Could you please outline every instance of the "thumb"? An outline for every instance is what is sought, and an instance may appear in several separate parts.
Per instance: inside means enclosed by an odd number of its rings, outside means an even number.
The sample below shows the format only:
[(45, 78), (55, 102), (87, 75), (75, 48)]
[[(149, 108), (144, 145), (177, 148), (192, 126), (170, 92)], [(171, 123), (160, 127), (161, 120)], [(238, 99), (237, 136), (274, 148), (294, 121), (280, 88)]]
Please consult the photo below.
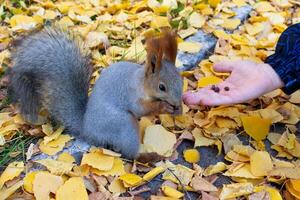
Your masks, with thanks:
[(218, 63), (213, 66), (213, 69), (217, 72), (229, 72), (233, 71), (233, 70), (238, 63), (239, 62), (231, 61), (223, 61), (219, 63)]

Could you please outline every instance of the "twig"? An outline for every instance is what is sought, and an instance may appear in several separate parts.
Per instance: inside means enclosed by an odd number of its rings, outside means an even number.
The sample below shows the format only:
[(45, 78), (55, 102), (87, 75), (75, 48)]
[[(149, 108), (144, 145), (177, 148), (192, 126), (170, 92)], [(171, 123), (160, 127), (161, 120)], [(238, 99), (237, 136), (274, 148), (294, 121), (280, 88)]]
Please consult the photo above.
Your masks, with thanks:
[(184, 186), (181, 181), (177, 176), (176, 174), (175, 176), (175, 174), (171, 169), (167, 168), (167, 170), (171, 172), (173, 176), (177, 179), (182, 188), (183, 192), (187, 195), (187, 199), (190, 200), (191, 200), (191, 198), (189, 194), (184, 187)]

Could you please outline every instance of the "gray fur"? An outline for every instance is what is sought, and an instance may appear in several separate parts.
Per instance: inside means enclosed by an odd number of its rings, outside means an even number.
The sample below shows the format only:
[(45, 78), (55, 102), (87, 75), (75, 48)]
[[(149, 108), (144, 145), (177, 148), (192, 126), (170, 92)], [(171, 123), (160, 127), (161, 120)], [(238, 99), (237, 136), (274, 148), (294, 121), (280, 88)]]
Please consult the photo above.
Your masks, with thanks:
[[(146, 100), (165, 101), (175, 106), (181, 106), (182, 80), (174, 65), (164, 60), (161, 69), (150, 76), (152, 78), (146, 77), (146, 66), (128, 62), (118, 62), (103, 70), (93, 89), (92, 94), (88, 100), (88, 91), (90, 75), (90, 66), (88, 56), (82, 51), (82, 47), (64, 33), (50, 29), (32, 35), (24, 39), (16, 49), (13, 58), (12, 81), (10, 87), (11, 93), (14, 99), (20, 102), (22, 115), (29, 115), (31, 123), (37, 121), (37, 113), (42, 107), (48, 109), (52, 117), (66, 127), (71, 134), (75, 135), (93, 145), (108, 148), (120, 153), (127, 158), (136, 158), (139, 148), (139, 137), (138, 118), (145, 115), (149, 114), (149, 110), (145, 109), (141, 104), (141, 100)], [(152, 96), (147, 96), (145, 91), (146, 79), (150, 87)], [(158, 82), (163, 82), (167, 88), (166, 92), (159, 91)]]
[(20, 102), (21, 111), (24, 116), (30, 116), (29, 120), (34, 124), (37, 120), (37, 114), (42, 107), (47, 108), (53, 117), (55, 119), (63, 124), (73, 135), (78, 135), (81, 131), (83, 117), (88, 98), (88, 90), (91, 71), (88, 57), (81, 51), (81, 47), (66, 34), (58, 30), (50, 29), (47, 29), (24, 38), (16, 48), (12, 56), (13, 66), (11, 73), (11, 83), (9, 88), (13, 99)]

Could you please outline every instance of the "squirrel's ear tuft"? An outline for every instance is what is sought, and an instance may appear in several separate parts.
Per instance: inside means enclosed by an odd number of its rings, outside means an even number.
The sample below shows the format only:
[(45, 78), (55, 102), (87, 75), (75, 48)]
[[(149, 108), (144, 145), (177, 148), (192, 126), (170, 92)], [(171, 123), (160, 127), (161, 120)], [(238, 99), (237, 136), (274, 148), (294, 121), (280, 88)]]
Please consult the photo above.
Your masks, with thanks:
[(161, 34), (157, 37), (152, 37), (146, 38), (146, 44), (147, 58), (146, 65), (147, 69), (146, 72), (147, 74), (154, 73), (158, 71), (159, 71), (162, 66), (162, 61), (163, 59), (175, 64), (176, 57), (177, 53), (177, 47), (176, 34), (168, 29), (164, 29)]
[(162, 47), (163, 49), (163, 59), (164, 59), (174, 64), (175, 64), (177, 53), (177, 40), (176, 38), (177, 36), (175, 32), (168, 30), (170, 29), (166, 29), (164, 30), (163, 31)]

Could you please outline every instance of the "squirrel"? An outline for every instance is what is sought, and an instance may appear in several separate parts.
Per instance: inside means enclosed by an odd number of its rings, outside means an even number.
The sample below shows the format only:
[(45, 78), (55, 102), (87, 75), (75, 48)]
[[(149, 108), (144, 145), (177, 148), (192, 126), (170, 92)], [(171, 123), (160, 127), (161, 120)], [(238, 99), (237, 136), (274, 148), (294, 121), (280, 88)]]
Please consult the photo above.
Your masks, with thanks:
[(175, 66), (177, 50), (176, 34), (170, 30), (164, 30), (160, 36), (146, 38), (146, 60), (144, 65), (123, 61), (117, 62), (102, 70), (100, 76), (93, 87), (90, 97), (88, 93), (92, 71), (90, 53), (83, 47), (83, 43), (70, 36), (69, 32), (63, 31), (54, 27), (49, 27), (36, 32), (25, 37), (16, 45), (12, 54), (12, 67), (10, 71), (10, 78), (9, 93), (13, 101), (20, 106), (20, 111), (26, 121), (36, 123), (38, 119), (38, 114), (41, 109), (47, 109), (51, 118), (63, 125), (70, 134), (87, 141), (91, 145), (100, 146), (121, 153), (123, 157), (130, 159), (136, 159), (139, 151), (139, 131), (138, 120), (143, 116), (157, 114), (182, 114), (182, 89), (183, 81)]

